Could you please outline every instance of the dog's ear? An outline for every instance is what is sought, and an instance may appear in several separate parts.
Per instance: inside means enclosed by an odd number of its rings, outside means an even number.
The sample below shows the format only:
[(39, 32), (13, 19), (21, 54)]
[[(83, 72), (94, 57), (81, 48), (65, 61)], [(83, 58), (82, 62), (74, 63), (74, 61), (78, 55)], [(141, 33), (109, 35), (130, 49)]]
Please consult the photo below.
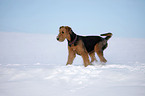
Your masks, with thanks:
[(71, 33), (72, 31), (72, 30), (69, 26), (65, 26), (66, 32)]
[(62, 26), (58, 29), (64, 28), (64, 26)]

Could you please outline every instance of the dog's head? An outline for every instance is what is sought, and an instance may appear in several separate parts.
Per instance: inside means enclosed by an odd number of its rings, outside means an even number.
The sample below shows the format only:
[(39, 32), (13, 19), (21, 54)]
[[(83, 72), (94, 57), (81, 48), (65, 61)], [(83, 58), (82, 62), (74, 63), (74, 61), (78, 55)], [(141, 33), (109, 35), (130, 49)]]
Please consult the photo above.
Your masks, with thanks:
[(62, 42), (66, 39), (70, 40), (70, 36), (71, 28), (68, 26), (61, 26), (59, 29), (59, 33), (57, 37), (57, 40), (61, 42)]

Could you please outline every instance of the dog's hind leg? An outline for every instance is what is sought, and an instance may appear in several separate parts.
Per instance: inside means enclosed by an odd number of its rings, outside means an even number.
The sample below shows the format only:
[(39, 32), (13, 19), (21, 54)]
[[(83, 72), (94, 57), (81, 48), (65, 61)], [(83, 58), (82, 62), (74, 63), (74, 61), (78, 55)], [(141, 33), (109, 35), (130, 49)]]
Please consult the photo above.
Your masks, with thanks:
[(95, 52), (93, 52), (89, 54), (91, 58), (91, 63), (95, 61), (96, 63), (97, 61), (97, 60), (95, 56)]
[(108, 61), (104, 58), (103, 53), (102, 46), (101, 46), (98, 44), (96, 44), (95, 47), (95, 51), (100, 59), (100, 61), (106, 63)]

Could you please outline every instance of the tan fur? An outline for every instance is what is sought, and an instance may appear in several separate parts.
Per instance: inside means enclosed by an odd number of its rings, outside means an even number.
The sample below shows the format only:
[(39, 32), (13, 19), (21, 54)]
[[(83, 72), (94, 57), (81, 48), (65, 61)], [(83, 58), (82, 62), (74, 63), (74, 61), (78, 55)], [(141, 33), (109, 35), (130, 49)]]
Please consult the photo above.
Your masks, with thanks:
[(91, 58), (91, 63), (95, 61), (96, 63), (97, 61), (97, 60), (95, 56), (95, 52), (93, 52), (89, 54)]
[(101, 62), (107, 63), (106, 62), (108, 61), (104, 58), (103, 53), (103, 51), (101, 49), (102, 45), (103, 44), (99, 43), (95, 45), (95, 51), (97, 54)]
[(82, 56), (84, 63), (84, 65), (85, 67), (89, 65), (90, 63), (88, 54), (86, 50), (83, 46), (83, 42), (80, 40), (77, 46), (72, 45), (71, 48), (69, 45), (68, 48), (69, 52), (68, 50), (69, 53), (68, 58), (67, 65), (70, 64), (74, 63), (73, 62), (73, 60), (76, 55), (77, 54)]

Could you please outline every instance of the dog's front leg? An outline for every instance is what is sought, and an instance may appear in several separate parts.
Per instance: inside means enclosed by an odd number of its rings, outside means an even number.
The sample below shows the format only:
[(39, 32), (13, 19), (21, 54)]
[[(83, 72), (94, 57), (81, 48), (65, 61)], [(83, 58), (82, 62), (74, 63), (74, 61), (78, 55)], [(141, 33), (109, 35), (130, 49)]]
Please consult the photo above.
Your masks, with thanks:
[(89, 64), (90, 65), (89, 57), (87, 53), (85, 51), (82, 55), (83, 61), (84, 61), (84, 65), (86, 68)]
[(71, 65), (72, 64), (74, 59), (76, 56), (76, 54), (73, 50), (73, 49), (68, 46), (68, 53), (69, 51), (68, 56), (67, 64), (65, 65), (69, 65), (70, 64)]

